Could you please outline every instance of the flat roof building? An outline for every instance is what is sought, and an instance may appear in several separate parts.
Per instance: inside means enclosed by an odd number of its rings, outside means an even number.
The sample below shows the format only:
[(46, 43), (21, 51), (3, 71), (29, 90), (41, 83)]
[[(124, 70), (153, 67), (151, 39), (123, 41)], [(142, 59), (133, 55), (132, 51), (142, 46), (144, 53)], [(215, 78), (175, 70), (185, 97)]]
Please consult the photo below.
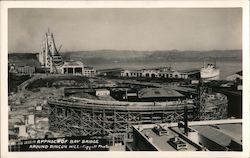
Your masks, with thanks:
[(178, 123), (151, 124), (143, 125), (133, 125), (133, 142), (128, 142), (126, 145), (126, 150), (139, 151), (202, 151), (242, 151), (242, 119), (233, 119), (231, 120), (219, 120), (201, 121), (197, 121), (189, 122), (188, 133), (184, 133), (185, 129)]
[(106, 96), (110, 95), (110, 91), (107, 89), (96, 89), (95, 91), (95, 95), (98, 96)]
[(83, 72), (83, 76), (85, 76), (92, 77), (96, 75), (96, 70), (92, 67), (88, 66), (84, 66)]
[[(128, 147), (127, 148), (131, 150), (146, 151), (179, 151), (177, 150), (186, 151), (196, 151), (200, 149), (191, 143), (181, 138), (173, 131), (167, 128), (168, 133), (167, 133), (160, 135), (156, 133), (154, 129), (158, 128), (157, 127), (147, 128), (143, 128), (141, 131), (139, 126), (139, 128), (135, 128), (134, 126), (133, 131), (133, 140), (134, 142)], [(179, 141), (183, 147), (178, 147), (174, 145), (172, 144), (175, 144), (170, 142), (172, 142), (171, 140), (173, 139), (177, 139), (177, 141)]]
[(65, 74), (80, 75), (83, 73), (84, 66), (82, 62), (78, 61), (67, 61), (69, 62), (64, 62), (64, 65), (63, 63), (61, 70), (62, 68), (62, 73)]
[(96, 70), (93, 68), (88, 66), (84, 66), (84, 64), (82, 62), (78, 61), (66, 61), (68, 62), (64, 62), (64, 63), (61, 67), (62, 72), (60, 73), (64, 74), (79, 75), (91, 77), (96, 75)]

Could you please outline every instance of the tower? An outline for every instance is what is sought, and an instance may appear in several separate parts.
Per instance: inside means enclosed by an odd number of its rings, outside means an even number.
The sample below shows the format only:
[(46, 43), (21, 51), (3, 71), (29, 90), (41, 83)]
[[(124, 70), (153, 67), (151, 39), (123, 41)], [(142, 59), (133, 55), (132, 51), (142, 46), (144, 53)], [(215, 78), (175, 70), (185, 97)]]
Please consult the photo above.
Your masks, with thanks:
[(42, 66), (45, 68), (49, 69), (51, 73), (57, 73), (57, 70), (59, 66), (63, 64), (63, 62), (62, 58), (57, 49), (55, 43), (53, 33), (49, 32), (51, 31), (49, 29), (48, 32), (45, 33), (45, 36), (42, 42), (41, 47), (42, 51), (40, 53), (39, 60)]

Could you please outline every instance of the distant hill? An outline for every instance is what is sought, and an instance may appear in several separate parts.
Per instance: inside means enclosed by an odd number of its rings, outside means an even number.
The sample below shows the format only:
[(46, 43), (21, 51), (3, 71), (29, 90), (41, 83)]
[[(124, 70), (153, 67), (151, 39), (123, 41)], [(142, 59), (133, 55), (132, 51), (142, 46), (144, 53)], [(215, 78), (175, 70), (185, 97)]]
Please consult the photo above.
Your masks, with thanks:
[[(206, 58), (216, 58), (217, 61), (242, 61), (242, 50), (222, 50), (200, 51), (181, 51), (177, 50), (155, 51), (145, 51), (123, 50), (98, 50), (94, 51), (87, 51), (65, 52), (61, 53), (65, 61), (71, 59), (75, 60), (79, 60), (87, 64), (92, 65), (103, 63), (119, 62), (128, 63), (145, 62), (143, 61), (158, 62), (181, 61), (202, 61)], [(24, 64), (24, 63), (28, 65), (31, 64), (39, 64), (36, 54), (32, 53), (11, 53), (7, 56), (9, 57), (9, 62)]]
[(32, 53), (12, 53), (8, 54), (8, 62), (11, 63), (21, 66), (29, 65), (30, 66), (39, 66), (40, 64), (37, 58), (36, 54)]
[(153, 59), (160, 59), (158, 58), (164, 59), (168, 59), (177, 61), (181, 60), (188, 60), (193, 61), (200, 60), (204, 60), (204, 58), (215, 58), (218, 60), (242, 60), (242, 55), (241, 50), (220, 50), (202, 51), (181, 51), (175, 50), (177, 51), (160, 51), (152, 53), (148, 58)]
[(124, 50), (97, 50), (95, 51), (83, 51), (71, 52), (67, 52), (61, 53), (66, 57), (76, 57), (93, 58), (98, 58), (111, 59), (109, 58), (118, 59), (137, 58), (142, 58), (146, 57), (151, 54), (153, 53), (151, 52), (146, 51), (142, 51)]
[(101, 60), (107, 61), (111, 60), (126, 61), (126, 60), (131, 61), (142, 61), (140, 60), (147, 61), (170, 61), (168, 60), (175, 61), (197, 61), (204, 60), (204, 58), (216, 58), (216, 60), (227, 61), (241, 61), (242, 59), (242, 51), (240, 50), (222, 50), (200, 51), (180, 51), (176, 50), (158, 51), (143, 51), (121, 50), (98, 50), (96, 51), (86, 51), (70, 52), (66, 52), (62, 53), (65, 58), (68, 59), (76, 59), (85, 61), (86, 60), (90, 60), (95, 63)]
[(37, 59), (37, 58), (36, 54), (32, 53), (9, 53), (8, 55), (9, 59), (15, 60), (20, 59)]

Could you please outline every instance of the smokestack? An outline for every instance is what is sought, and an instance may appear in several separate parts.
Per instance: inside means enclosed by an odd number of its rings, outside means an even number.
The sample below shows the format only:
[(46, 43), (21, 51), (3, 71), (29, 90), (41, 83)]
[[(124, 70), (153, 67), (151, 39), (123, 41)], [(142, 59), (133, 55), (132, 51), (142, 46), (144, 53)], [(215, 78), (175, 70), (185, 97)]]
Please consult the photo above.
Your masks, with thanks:
[(188, 136), (188, 115), (187, 106), (185, 106), (184, 109), (184, 127), (186, 136)]

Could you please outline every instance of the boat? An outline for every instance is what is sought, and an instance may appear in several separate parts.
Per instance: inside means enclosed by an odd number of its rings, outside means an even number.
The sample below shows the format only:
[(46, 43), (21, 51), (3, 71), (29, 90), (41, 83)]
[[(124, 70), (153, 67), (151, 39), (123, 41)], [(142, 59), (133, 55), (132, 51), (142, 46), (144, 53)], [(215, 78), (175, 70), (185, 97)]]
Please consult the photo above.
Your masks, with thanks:
[(200, 71), (201, 79), (202, 79), (206, 81), (215, 80), (219, 80), (220, 78), (220, 71), (216, 66), (216, 64), (214, 64), (208, 63), (207, 66), (204, 62), (204, 66), (203, 66)]

